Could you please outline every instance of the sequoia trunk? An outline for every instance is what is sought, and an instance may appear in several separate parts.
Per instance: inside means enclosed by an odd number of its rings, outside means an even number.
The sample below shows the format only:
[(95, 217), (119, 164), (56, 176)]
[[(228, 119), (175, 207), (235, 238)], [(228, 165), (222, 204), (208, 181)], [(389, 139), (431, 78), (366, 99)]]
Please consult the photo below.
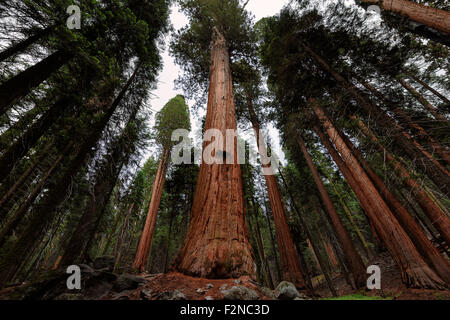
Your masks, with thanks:
[[(253, 277), (254, 269), (250, 245), (245, 222), (245, 218), (241, 171), (237, 158), (237, 137), (233, 136), (231, 141), (224, 140), (225, 145), (231, 145), (233, 150), (226, 150), (233, 152), (233, 164), (206, 163), (204, 158), (201, 163), (191, 216), (191, 221), (184, 245), (176, 260), (176, 268), (183, 273), (208, 278), (219, 278), (240, 277), (248, 274)], [(213, 36), (211, 59), (209, 92), (205, 130), (216, 129), (225, 138), (227, 129), (237, 130), (229, 54), (225, 39), (216, 29)], [(220, 151), (216, 149), (212, 157), (221, 157)], [(212, 142), (204, 141), (203, 150)]]

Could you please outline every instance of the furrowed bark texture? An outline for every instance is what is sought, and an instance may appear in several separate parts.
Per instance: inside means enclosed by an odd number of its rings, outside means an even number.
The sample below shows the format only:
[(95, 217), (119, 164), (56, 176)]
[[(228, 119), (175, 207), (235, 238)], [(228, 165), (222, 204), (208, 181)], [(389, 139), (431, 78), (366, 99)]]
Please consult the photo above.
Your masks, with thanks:
[(438, 161), (407, 133), (391, 118), (382, 110), (371, 102), (361, 93), (359, 89), (352, 84), (345, 78), (334, 70), (330, 65), (310, 48), (304, 44), (304, 49), (310, 54), (321, 68), (328, 73), (345, 89), (349, 92), (369, 116), (373, 117), (379, 127), (392, 130), (392, 139), (411, 160), (418, 163), (422, 171), (427, 174), (430, 179), (438, 186), (443, 193), (450, 194), (450, 174)]
[(370, 167), (364, 160), (361, 154), (347, 137), (341, 133), (341, 135), (371, 179), (378, 190), (392, 210), (395, 216), (412, 240), (416, 247), (430, 267), (447, 283), (450, 283), (450, 269), (446, 260), (441, 256), (439, 252), (429, 240), (425, 234), (409, 212), (405, 208), (402, 204), (390, 191), (382, 180)]
[(407, 16), (409, 19), (445, 33), (450, 34), (450, 12), (434, 8), (410, 1), (406, 0), (360, 0), (363, 2), (371, 4), (381, 4), (384, 10), (390, 11), (402, 15)]
[(403, 183), (411, 190), (420, 206), (427, 215), (436, 229), (437, 229), (446, 243), (450, 245), (450, 222), (446, 214), (441, 209), (429, 196), (426, 191), (422, 188), (420, 183), (414, 179), (406, 169), (380, 144), (378, 139), (370, 129), (360, 120), (356, 119), (359, 127), (367, 137), (378, 145), (380, 150), (402, 179)]
[[(235, 278), (246, 275), (254, 276), (254, 268), (245, 219), (241, 169), (237, 161), (237, 138), (227, 142), (234, 147), (233, 164), (207, 164), (204, 160), (201, 164), (191, 216), (191, 221), (184, 245), (176, 260), (176, 268), (186, 274), (208, 278)], [(227, 128), (236, 130), (237, 126), (228, 49), (224, 38), (217, 30), (213, 40), (208, 103), (205, 130), (212, 129), (219, 130), (225, 138)], [(203, 150), (211, 143), (204, 141)]]
[(323, 124), (324, 128), (328, 135), (334, 143), (343, 160), (347, 165), (353, 177), (360, 186), (368, 203), (373, 209), (368, 211), (368, 215), (380, 237), (396, 263), (400, 269), (402, 274), (402, 279), (405, 284), (412, 287), (437, 288), (443, 288), (447, 285), (437, 275), (425, 262), (417, 250), (413, 243), (394, 216), (353, 154), (325, 114), (322, 108), (316, 102), (311, 101), (313, 109), (317, 117)]
[(283, 275), (283, 279), (293, 283), (299, 288), (303, 288), (305, 284), (304, 277), (302, 273), (298, 254), (295, 247), (290, 231), (281, 197), (276, 179), (271, 165), (270, 160), (267, 156), (267, 148), (265, 142), (261, 137), (260, 126), (259, 121), (254, 109), (252, 102), (248, 98), (247, 102), (251, 120), (256, 139), (257, 147), (260, 154), (270, 203), (274, 219), (277, 238), (281, 261)]
[(355, 248), (349, 235), (342, 223), (333, 203), (321, 179), (318, 171), (310, 155), (307, 150), (306, 146), (302, 137), (298, 134), (298, 144), (304, 156), (308, 166), (312, 174), (325, 208), (329, 216), (340, 242), (346, 258), (352, 272), (356, 286), (360, 288), (365, 286), (367, 276), (366, 269), (362, 260)]

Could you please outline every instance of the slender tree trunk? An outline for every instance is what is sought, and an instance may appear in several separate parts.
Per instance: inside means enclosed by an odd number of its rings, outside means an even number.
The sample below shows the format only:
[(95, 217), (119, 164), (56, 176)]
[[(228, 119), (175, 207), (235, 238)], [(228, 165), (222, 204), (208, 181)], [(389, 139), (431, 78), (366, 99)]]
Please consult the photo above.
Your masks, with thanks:
[(342, 223), (329, 195), (319, 175), (319, 173), (309, 153), (308, 152), (302, 136), (298, 133), (297, 141), (306, 161), (318, 189), (321, 198), (335, 230), (344, 251), (347, 262), (348, 262), (354, 278), (357, 288), (365, 287), (367, 275), (366, 269), (362, 260), (355, 248), (349, 235)]
[[(224, 145), (233, 147), (232, 151), (227, 149), (227, 154), (233, 153), (233, 160), (233, 164), (208, 164), (203, 160), (200, 169), (191, 216), (191, 221), (184, 246), (177, 258), (176, 264), (178, 270), (186, 274), (210, 278), (219, 278), (240, 277), (246, 275), (253, 276), (254, 272), (252, 257), (245, 220), (241, 170), (237, 160), (237, 137), (233, 136), (231, 142), (229, 137), (224, 139)], [(225, 39), (216, 29), (213, 38), (211, 59), (209, 93), (205, 130), (216, 129), (226, 138), (226, 129), (237, 130), (229, 53)], [(210, 143), (205, 141), (203, 145), (203, 151)], [(219, 152), (215, 150), (214, 156), (220, 156)]]
[(300, 288), (305, 286), (304, 279), (301, 270), (299, 257), (294, 244), (292, 238), (286, 218), (285, 212), (273, 170), (271, 166), (270, 160), (267, 156), (267, 149), (265, 143), (261, 137), (259, 120), (258, 119), (251, 100), (247, 97), (247, 103), (250, 116), (256, 139), (257, 146), (261, 159), (270, 203), (274, 219), (283, 273), (283, 279), (293, 283)]
[(380, 109), (365, 98), (363, 96), (355, 86), (350, 83), (343, 77), (332, 69), (325, 61), (312, 50), (308, 46), (304, 45), (305, 49), (323, 69), (327, 72), (344, 88), (353, 96), (360, 106), (364, 108), (366, 112), (376, 120), (380, 127), (392, 130), (392, 138), (401, 149), (408, 155), (411, 160), (417, 161), (423, 165), (419, 168), (427, 174), (432, 181), (446, 194), (450, 194), (450, 173), (425, 150), (388, 116)]
[(420, 84), (429, 91), (433, 93), (434, 95), (438, 97), (448, 105), (446, 106), (450, 106), (450, 100), (443, 95), (435, 89), (430, 86), (425, 82), (420, 79), (410, 72), (404, 71), (409, 78)]
[(106, 241), (105, 247), (103, 248), (102, 255), (106, 255), (111, 245), (113, 238), (118, 226), (120, 219), (121, 221), (122, 215), (122, 210), (120, 210), (118, 214), (117, 214), (112, 228), (110, 232)]
[(268, 263), (268, 261), (264, 247), (262, 237), (261, 231), (258, 219), (258, 213), (259, 211), (254, 198), (255, 197), (251, 196), (252, 204), (253, 217), (255, 221), (255, 231), (256, 237), (255, 235), (257, 246), (258, 252), (260, 257), (262, 266), (264, 271), (266, 282), (269, 288), (274, 289), (274, 284)]
[(313, 251), (317, 259), (319, 265), (323, 273), (329, 288), (333, 296), (337, 296), (337, 293), (334, 287), (331, 279), (329, 275), (329, 269), (321, 253), (316, 241), (313, 237), (313, 234), (308, 226), (299, 209), (287, 183), (283, 175), (279, 169), (280, 176), (283, 182), (288, 193), (295, 211), (296, 211), (298, 217), (301, 225), (306, 234), (306, 235), (310, 242), (309, 242), (313, 249)]
[(22, 234), (6, 254), (4, 259), (0, 262), (0, 288), (4, 287), (14, 276), (20, 267), (20, 263), (24, 256), (35, 246), (36, 240), (41, 237), (43, 231), (56, 214), (56, 208), (63, 202), (66, 197), (67, 190), (70, 188), (72, 180), (84, 164), (88, 156), (100, 138), (103, 131), (128, 90), (133, 82), (139, 69), (139, 65), (117, 97), (98, 123), (96, 123), (92, 129), (91, 134), (82, 142), (81, 146), (75, 148), (76, 152), (76, 156), (70, 163), (60, 178), (54, 181), (45, 195), (36, 207), (29, 224)]
[(392, 210), (395, 216), (409, 236), (425, 260), (441, 278), (441, 279), (450, 284), (450, 269), (446, 260), (440, 255), (438, 250), (434, 246), (428, 239), (420, 227), (398, 199), (393, 195), (381, 179), (370, 167), (364, 160), (362, 156), (356, 148), (346, 136), (340, 133), (344, 141), (358, 160), (378, 190)]
[(450, 245), (450, 222), (447, 216), (432, 200), (427, 193), (423, 190), (421, 186), (397, 160), (387, 151), (384, 148), (379, 142), (377, 137), (373, 133), (361, 120), (356, 118), (358, 126), (365, 135), (372, 141), (378, 145), (380, 150), (398, 173), (404, 183), (411, 191), (424, 211), (438, 230), (446, 242), (446, 243)]
[(350, 222), (362, 245), (368, 259), (372, 258), (372, 252), (365, 238), (360, 229), (357, 225), (350, 210), (338, 190), (331, 177), (329, 176), (328, 175), (328, 180), (329, 180), (332, 187), (333, 187), (334, 191), (338, 198), (340, 203)]
[(134, 204), (132, 204), (129, 209), (124, 221), (121, 227), (117, 241), (114, 250), (114, 255), (115, 259), (114, 270), (116, 270), (119, 266), (122, 257), (123, 245), (125, 239), (124, 239), (126, 235), (127, 229), (129, 226), (129, 222), (134, 206)]
[(71, 142), (65, 149), (58, 157), (47, 171), (40, 179), (39, 183), (35, 186), (29, 195), (25, 200), (14, 213), (9, 221), (0, 234), (0, 248), (4, 245), (8, 237), (11, 235), (18, 225), (23, 219), (28, 211), (28, 210), (40, 193), (55, 170), (59, 165), (63, 158), (68, 152), (72, 146)]
[(31, 174), (45, 158), (49, 156), (48, 152), (53, 145), (53, 143), (51, 142), (47, 144), (36, 158), (20, 176), (17, 180), (13, 180), (14, 184), (10, 187), (9, 186), (7, 190), (3, 196), (0, 201), (0, 215), (0, 219), (4, 218), (4, 217), (8, 212), (8, 210), (1, 210), (7, 206), (5, 206), (11, 199), (13, 195), (15, 195), (16, 191), (21, 188)]
[(29, 111), (19, 119), (0, 135), (0, 152), (4, 153), (3, 152), (14, 143), (14, 141), (27, 127), (41, 112), (40, 107), (35, 107)]
[(395, 104), (389, 101), (388, 101), (384, 95), (367, 82), (357, 79), (361, 84), (374, 94), (393, 112), (398, 119), (409, 127), (413, 132), (417, 132), (417, 135), (421, 138), (427, 140), (432, 151), (437, 153), (442, 159), (445, 163), (450, 164), (450, 154), (448, 150), (437, 141), (428, 134), (425, 129), (418, 124), (399, 106), (390, 107)]
[(407, 17), (411, 20), (450, 35), (450, 12), (423, 5), (412, 1), (404, 0), (360, 0), (363, 2), (370, 4), (381, 4), (384, 10), (390, 11)]
[(54, 30), (55, 26), (51, 26), (37, 32), (37, 33), (19, 42), (14, 44), (10, 47), (1, 52), (0, 53), (0, 62), (1, 62), (17, 54), (22, 52), (29, 47), (29, 46), (46, 37)]
[(436, 120), (442, 121), (444, 124), (449, 122), (445, 116), (440, 113), (439, 112), (435, 106), (434, 106), (426, 99), (416, 90), (408, 83), (403, 79), (402, 78), (398, 78), (398, 80), (402, 86), (416, 98), (433, 116)]
[(446, 285), (425, 262), (419, 253), (411, 240), (402, 228), (360, 165), (357, 160), (330, 121), (326, 116), (323, 110), (315, 101), (311, 101), (313, 109), (317, 117), (323, 124), (325, 129), (334, 142), (337, 149), (348, 166), (351, 171), (354, 178), (363, 187), (362, 189), (370, 205), (374, 208), (376, 215), (369, 211), (369, 216), (373, 223), (379, 235), (382, 239), (387, 248), (401, 270), (404, 283), (412, 287), (437, 288), (442, 288)]
[(50, 127), (55, 122), (56, 118), (60, 115), (70, 102), (66, 99), (62, 99), (57, 102), (34, 124), (9, 148), (0, 157), (0, 181), (3, 181), (11, 171), (19, 160), (28, 153), (28, 152), (38, 141)]
[(168, 165), (170, 158), (170, 149), (164, 149), (161, 158), (158, 169), (153, 186), (152, 196), (146, 220), (144, 227), (133, 264), (133, 268), (141, 272), (145, 272), (145, 265), (151, 245), (153, 235), (156, 224), (157, 217), (162, 194)]
[(40, 84), (48, 78), (51, 74), (55, 72), (72, 58), (72, 54), (62, 51), (58, 51), (38, 63), (6, 81), (0, 87), (0, 115), (2, 115), (10, 108), (13, 103), (27, 95), (32, 89)]
[(170, 244), (172, 237), (172, 230), (173, 226), (174, 214), (175, 213), (171, 212), (169, 226), (168, 234), (166, 242), (165, 252), (164, 259), (163, 268), (164, 268), (163, 272), (167, 274), (168, 268), (169, 252), (170, 248)]
[(278, 282), (282, 282), (282, 275), (281, 266), (280, 268), (276, 247), (275, 240), (272, 231), (272, 226), (271, 219), (266, 201), (266, 199), (264, 199), (265, 213), (266, 220), (268, 225), (269, 232), (271, 243), (273, 256), (274, 258), (275, 266), (277, 273)]

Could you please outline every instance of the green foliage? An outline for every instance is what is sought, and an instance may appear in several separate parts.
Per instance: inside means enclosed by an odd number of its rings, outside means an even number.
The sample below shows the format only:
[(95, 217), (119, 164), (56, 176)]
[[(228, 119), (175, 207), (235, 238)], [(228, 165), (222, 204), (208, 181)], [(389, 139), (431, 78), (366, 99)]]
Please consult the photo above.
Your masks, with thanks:
[(172, 134), (175, 130), (180, 129), (190, 130), (190, 121), (189, 110), (183, 96), (179, 95), (174, 98), (170, 100), (156, 116), (156, 120), (154, 129), (156, 137), (155, 138), (156, 142), (165, 149), (169, 150), (176, 142), (171, 141)]

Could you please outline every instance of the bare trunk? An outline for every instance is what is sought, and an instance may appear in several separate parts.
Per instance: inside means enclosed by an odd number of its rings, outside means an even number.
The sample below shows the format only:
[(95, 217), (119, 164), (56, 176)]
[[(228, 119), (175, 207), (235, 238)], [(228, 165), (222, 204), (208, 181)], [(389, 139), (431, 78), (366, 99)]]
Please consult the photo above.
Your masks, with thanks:
[(66, 99), (62, 99), (57, 102), (34, 124), (11, 146), (0, 156), (0, 181), (3, 181), (11, 171), (19, 160), (28, 153), (28, 152), (54, 123), (57, 118), (64, 110), (70, 102)]
[(0, 87), (0, 115), (4, 114), (14, 102), (26, 96), (32, 89), (40, 84), (47, 79), (50, 75), (56, 71), (71, 59), (72, 55), (62, 51), (58, 51), (38, 63), (15, 76), (3, 83)]
[(319, 175), (319, 173), (307, 149), (303, 139), (299, 133), (298, 135), (298, 143), (307, 163), (317, 187), (321, 198), (335, 230), (344, 251), (347, 262), (348, 262), (354, 278), (357, 289), (366, 286), (366, 269), (362, 260), (355, 248), (349, 235), (342, 223), (327, 191)]
[(413, 21), (448, 34), (450, 34), (450, 13), (444, 10), (434, 8), (410, 1), (406, 0), (360, 0), (363, 2), (371, 4), (381, 4), (384, 9), (407, 17)]
[(438, 97), (448, 105), (446, 106), (450, 106), (450, 100), (443, 95), (435, 89), (433, 88), (425, 82), (411, 73), (410, 72), (406, 72), (407, 76), (416, 82), (420, 84), (429, 91), (433, 93), (434, 95)]
[(444, 281), (450, 284), (450, 272), (449, 265), (430, 241), (410, 214), (403, 206), (399, 200), (393, 195), (381, 179), (370, 167), (364, 160), (362, 156), (350, 140), (341, 133), (341, 135), (356, 157), (359, 161), (378, 190), (392, 210), (395, 216), (409, 236), (425, 260)]
[(446, 285), (425, 262), (415, 247), (413, 243), (394, 216), (351, 151), (340, 136), (338, 132), (330, 121), (326, 116), (323, 110), (315, 101), (311, 101), (313, 109), (317, 117), (323, 124), (329, 136), (334, 142), (335, 146), (350, 169), (354, 179), (365, 188), (361, 188), (366, 197), (369, 204), (374, 208), (375, 214), (371, 211), (368, 212), (370, 218), (383, 242), (402, 272), (403, 283), (413, 287), (438, 288), (442, 288)]
[(292, 238), (286, 218), (285, 212), (273, 170), (270, 163), (267, 158), (267, 149), (265, 143), (260, 136), (260, 125), (252, 103), (249, 99), (247, 102), (252, 124), (255, 134), (257, 146), (261, 159), (262, 165), (264, 169), (264, 176), (266, 183), (269, 199), (274, 219), (279, 249), (284, 280), (294, 283), (297, 287), (302, 288), (305, 284), (300, 265), (299, 257), (294, 244)]
[(365, 238), (356, 223), (350, 210), (333, 182), (331, 177), (328, 177), (328, 179), (334, 190), (334, 191), (338, 198), (340, 203), (342, 206), (349, 220), (363, 247), (367, 257), (369, 260), (372, 256), (372, 252)]
[(379, 143), (378, 139), (374, 134), (361, 120), (357, 119), (357, 122), (359, 127), (365, 135), (379, 146), (380, 150), (397, 172), (402, 179), (403, 183), (412, 191), (419, 204), (430, 219), (432, 223), (438, 230), (449, 246), (450, 244), (450, 222), (447, 216), (432, 200), (426, 192), (421, 186), (397, 160)]
[(393, 103), (387, 100), (384, 95), (367, 82), (357, 79), (361, 84), (383, 101), (384, 104), (390, 108), (390, 109), (400, 121), (400, 123), (404, 123), (414, 132), (422, 139), (427, 140), (430, 148), (440, 156), (445, 163), (450, 164), (450, 155), (449, 151), (427, 133), (425, 129), (414, 121), (400, 106), (390, 107)]
[(421, 163), (420, 169), (427, 174), (432, 181), (446, 194), (450, 194), (450, 173), (421, 146), (406, 133), (398, 124), (375, 105), (373, 104), (360, 93), (359, 89), (352, 84), (342, 76), (335, 71), (318, 55), (312, 50), (308, 46), (304, 45), (304, 49), (316, 60), (317, 64), (321, 66), (323, 70), (327, 72), (344, 88), (353, 96), (358, 103), (381, 127), (393, 130), (392, 138), (396, 143), (408, 156), (412, 160)]
[(161, 158), (158, 169), (153, 186), (153, 189), (149, 209), (144, 227), (137, 250), (133, 264), (133, 268), (141, 272), (145, 272), (145, 267), (148, 256), (155, 227), (160, 203), (166, 176), (167, 167), (170, 159), (170, 153), (168, 149), (164, 149)]
[[(312, 249), (314, 254), (327, 282), (329, 288), (333, 296), (337, 296), (337, 293), (330, 278), (329, 273), (329, 269), (321, 253), (317, 243), (317, 238), (313, 238), (313, 234), (317, 235), (311, 231), (301, 213), (294, 198), (286, 181), (283, 175), (280, 170), (280, 175), (283, 182), (291, 200), (293, 207), (296, 212), (301, 225), (306, 234), (307, 239)], [(310, 289), (313, 290), (313, 288)]]
[(417, 91), (408, 83), (404, 80), (404, 79), (400, 78), (398, 80), (402, 86), (416, 98), (429, 112), (433, 115), (435, 119), (443, 122), (443, 124), (449, 122), (445, 116), (439, 113), (439, 112), (435, 106), (434, 106)]

